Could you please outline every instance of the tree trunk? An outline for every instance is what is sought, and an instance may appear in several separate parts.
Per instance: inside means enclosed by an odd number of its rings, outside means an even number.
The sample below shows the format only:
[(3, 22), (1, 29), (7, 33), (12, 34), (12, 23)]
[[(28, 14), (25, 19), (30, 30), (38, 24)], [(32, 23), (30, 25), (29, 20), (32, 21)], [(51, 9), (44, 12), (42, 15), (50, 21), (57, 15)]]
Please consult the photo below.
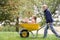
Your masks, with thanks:
[(16, 20), (17, 20), (16, 23), (16, 32), (19, 32), (19, 17), (17, 17)]

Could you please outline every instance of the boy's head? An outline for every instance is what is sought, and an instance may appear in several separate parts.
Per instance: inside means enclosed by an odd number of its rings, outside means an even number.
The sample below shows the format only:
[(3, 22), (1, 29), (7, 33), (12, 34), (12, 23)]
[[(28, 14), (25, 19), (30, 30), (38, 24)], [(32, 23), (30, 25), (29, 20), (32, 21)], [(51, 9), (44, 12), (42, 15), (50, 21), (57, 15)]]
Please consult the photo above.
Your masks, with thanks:
[(44, 11), (45, 10), (49, 8), (48, 7), (45, 3), (42, 7)]
[(37, 16), (36, 18), (36, 15), (33, 15), (32, 18), (36, 20)]

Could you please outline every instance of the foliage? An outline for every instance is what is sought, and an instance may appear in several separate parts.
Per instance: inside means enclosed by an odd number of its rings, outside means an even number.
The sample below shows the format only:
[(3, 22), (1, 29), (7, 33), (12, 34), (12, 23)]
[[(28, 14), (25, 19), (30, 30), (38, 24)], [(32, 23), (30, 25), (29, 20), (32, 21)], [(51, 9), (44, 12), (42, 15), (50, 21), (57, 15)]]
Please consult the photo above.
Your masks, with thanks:
[[(52, 11), (50, 12), (54, 12), (56, 9), (56, 5), (57, 7), (60, 2), (59, 0), (0, 0), (0, 21), (9, 20), (11, 21), (15, 19), (17, 16), (28, 17), (32, 16), (34, 13), (34, 5), (36, 5), (38, 9), (38, 11), (39, 13), (42, 9), (41, 8), (43, 4), (47, 4), (48, 5), (50, 10)], [(20, 14), (20, 15), (19, 16), (19, 14)]]
[(19, 3), (15, 1), (17, 0), (12, 1), (14, 0), (1, 0), (0, 3), (0, 21), (3, 21), (8, 20), (13, 21), (15, 15), (16, 16), (18, 12), (18, 6), (17, 8), (18, 4), (16, 3)]
[[(9, 20), (11, 23), (12, 21), (14, 22), (15, 21), (17, 25), (16, 26), (18, 25), (19, 20), (18, 20), (19, 19), (19, 17), (25, 18), (25, 17), (30, 17), (30, 16), (34, 15), (34, 10), (35, 10), (34, 5), (37, 7), (38, 15), (40, 15), (41, 18), (42, 18), (42, 22), (43, 22), (42, 24), (44, 23), (44, 21), (45, 20), (43, 16), (43, 13), (41, 8), (43, 4), (47, 4), (48, 5), (51, 12), (54, 13), (56, 9), (57, 6), (58, 6), (58, 4), (60, 4), (60, 0), (0, 0), (0, 22), (6, 21), (6, 20)], [(15, 20), (16, 20), (16, 21)], [(17, 27), (16, 28), (17, 28)]]
[(1, 27), (0, 26), (0, 31), (3, 32), (15, 32), (16, 29), (15, 26), (6, 25)]
[[(43, 4), (47, 4), (48, 5), (50, 10), (51, 10), (52, 14), (56, 9), (56, 5), (57, 7), (60, 2), (59, 0), (0, 0), (0, 21), (8, 20), (13, 21), (15, 21), (13, 20), (17, 18), (17, 16), (28, 17), (32, 16), (34, 13), (34, 5), (36, 5), (38, 9), (38, 12), (42, 11), (41, 7)], [(40, 13), (40, 15), (41, 15), (41, 14)]]

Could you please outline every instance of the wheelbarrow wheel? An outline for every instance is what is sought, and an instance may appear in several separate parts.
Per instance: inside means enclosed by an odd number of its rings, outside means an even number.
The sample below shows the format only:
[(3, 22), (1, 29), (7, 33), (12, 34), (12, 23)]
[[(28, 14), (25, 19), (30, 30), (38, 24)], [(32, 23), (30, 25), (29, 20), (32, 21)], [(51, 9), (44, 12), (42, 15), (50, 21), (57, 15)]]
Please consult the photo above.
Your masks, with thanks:
[(29, 37), (29, 33), (28, 30), (24, 29), (20, 31), (20, 35), (22, 38), (26, 38)]

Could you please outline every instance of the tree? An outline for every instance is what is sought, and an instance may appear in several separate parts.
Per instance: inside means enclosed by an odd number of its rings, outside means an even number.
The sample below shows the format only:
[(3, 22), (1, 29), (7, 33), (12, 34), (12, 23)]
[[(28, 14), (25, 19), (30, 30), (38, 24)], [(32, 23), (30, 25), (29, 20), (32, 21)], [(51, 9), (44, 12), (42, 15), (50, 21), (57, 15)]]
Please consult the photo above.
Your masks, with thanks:
[(17, 21), (19, 7), (19, 0), (15, 1), (17, 0), (0, 0), (0, 22), (2, 22), (7, 20), (12, 21), (14, 21), (15, 18)]
[[(42, 11), (41, 7), (43, 4), (47, 4), (48, 5), (50, 10), (51, 10), (52, 13), (54, 13), (56, 9), (56, 5), (57, 7), (59, 3), (60, 5), (60, 0), (0, 0), (0, 22), (2, 22), (6, 20), (13, 21), (16, 19), (16, 30), (18, 31), (19, 26), (18, 28), (18, 26), (19, 20), (18, 20), (21, 15), (22, 18), (27, 17), (29, 17), (33, 15), (34, 15), (34, 4), (36, 6), (38, 11), (38, 16), (40, 13), (40, 17), (43, 17), (43, 12)], [(44, 18), (41, 20), (43, 21), (44, 19)]]

